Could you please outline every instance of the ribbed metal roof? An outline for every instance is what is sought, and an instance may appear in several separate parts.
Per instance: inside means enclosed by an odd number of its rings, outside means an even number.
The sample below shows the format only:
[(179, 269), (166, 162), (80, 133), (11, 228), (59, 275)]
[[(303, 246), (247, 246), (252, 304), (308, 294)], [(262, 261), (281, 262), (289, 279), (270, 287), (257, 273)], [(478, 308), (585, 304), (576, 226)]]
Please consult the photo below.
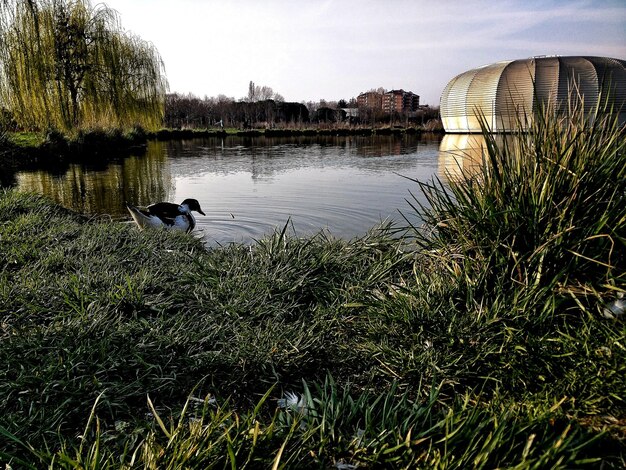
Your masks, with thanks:
[(467, 71), (453, 78), (444, 89), (440, 104), (441, 117), (446, 131), (459, 133), (480, 132), (480, 123), (477, 116), (481, 114), (494, 132), (504, 132), (514, 130), (519, 124), (526, 125), (532, 120), (533, 113), (541, 106), (549, 103), (559, 109), (566, 110), (570, 96), (578, 96), (584, 100), (585, 111), (589, 111), (596, 105), (600, 92), (609, 97), (610, 103), (619, 114), (620, 122), (626, 124), (626, 61), (613, 58), (572, 56), (568, 57), (540, 57), (496, 63)]

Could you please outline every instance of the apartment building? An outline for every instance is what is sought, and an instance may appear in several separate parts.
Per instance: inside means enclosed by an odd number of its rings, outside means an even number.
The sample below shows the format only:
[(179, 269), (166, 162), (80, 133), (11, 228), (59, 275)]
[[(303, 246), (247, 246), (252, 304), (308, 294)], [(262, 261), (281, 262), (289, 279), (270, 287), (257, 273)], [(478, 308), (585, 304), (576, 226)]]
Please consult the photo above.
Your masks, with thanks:
[(359, 108), (381, 109), (382, 105), (382, 94), (374, 91), (358, 94), (357, 100), (357, 104)]
[(365, 107), (373, 109), (379, 109), (386, 113), (398, 112), (397, 113), (418, 111), (419, 105), (419, 95), (401, 89), (399, 90), (392, 90), (384, 93), (374, 92), (361, 93), (357, 98), (357, 103), (359, 107)]

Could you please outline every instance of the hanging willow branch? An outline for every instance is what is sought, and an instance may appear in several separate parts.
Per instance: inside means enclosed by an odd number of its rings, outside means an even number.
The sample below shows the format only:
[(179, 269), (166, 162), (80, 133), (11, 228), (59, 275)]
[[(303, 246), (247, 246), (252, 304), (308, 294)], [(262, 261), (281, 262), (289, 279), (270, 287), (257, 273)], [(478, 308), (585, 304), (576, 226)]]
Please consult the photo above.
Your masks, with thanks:
[(68, 132), (87, 127), (126, 127), (137, 125), (152, 129), (162, 125), (165, 94), (167, 87), (162, 60), (153, 45), (123, 30), (115, 11), (102, 4), (92, 7), (89, 0), (0, 0), (0, 106), (11, 112), (16, 122), (23, 128), (39, 130), (54, 128)]

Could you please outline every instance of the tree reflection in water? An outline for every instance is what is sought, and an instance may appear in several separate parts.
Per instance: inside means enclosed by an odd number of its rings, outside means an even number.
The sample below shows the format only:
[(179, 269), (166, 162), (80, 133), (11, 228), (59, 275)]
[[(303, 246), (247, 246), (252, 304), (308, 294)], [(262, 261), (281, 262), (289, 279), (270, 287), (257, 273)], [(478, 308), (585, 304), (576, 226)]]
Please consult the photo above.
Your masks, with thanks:
[(145, 204), (156, 201), (168, 200), (173, 191), (173, 181), (167, 155), (163, 148), (165, 144), (161, 142), (150, 141), (144, 155), (134, 155), (113, 161), (96, 168), (85, 164), (73, 163), (64, 171), (43, 170), (18, 172), (16, 176), (17, 190), (43, 194), (64, 206), (85, 214), (108, 214), (114, 216), (127, 216), (126, 203)]

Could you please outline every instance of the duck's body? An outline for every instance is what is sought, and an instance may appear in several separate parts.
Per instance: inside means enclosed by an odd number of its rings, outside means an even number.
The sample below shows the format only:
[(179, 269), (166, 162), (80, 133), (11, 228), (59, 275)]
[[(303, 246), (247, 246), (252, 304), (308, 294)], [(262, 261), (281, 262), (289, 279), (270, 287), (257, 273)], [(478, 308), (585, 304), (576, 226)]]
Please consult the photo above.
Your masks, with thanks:
[(145, 208), (141, 208), (129, 205), (126, 206), (132, 217), (140, 229), (148, 227), (158, 228), (161, 227), (171, 229), (181, 230), (188, 233), (192, 231), (196, 224), (192, 211), (205, 215), (196, 199), (185, 199), (180, 205), (168, 202), (161, 202), (153, 204)]

